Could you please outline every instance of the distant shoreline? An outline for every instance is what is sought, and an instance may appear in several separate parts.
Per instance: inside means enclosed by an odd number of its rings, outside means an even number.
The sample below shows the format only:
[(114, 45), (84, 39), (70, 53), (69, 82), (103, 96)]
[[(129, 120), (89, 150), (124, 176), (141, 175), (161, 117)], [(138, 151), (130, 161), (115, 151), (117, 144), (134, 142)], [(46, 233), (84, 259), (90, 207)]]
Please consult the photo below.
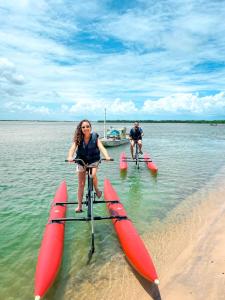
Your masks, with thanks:
[[(141, 123), (186, 123), (207, 124), (211, 124), (215, 125), (220, 124), (225, 124), (225, 120), (106, 120), (106, 122), (111, 123), (133, 123), (136, 121), (140, 122)], [(48, 123), (59, 122), (66, 122), (68, 123), (79, 122), (79, 120), (69, 120), (71, 121), (65, 120), (0, 120), (0, 122), (44, 122)], [(104, 120), (91, 120), (92, 122), (103, 123), (104, 123)]]
[[(140, 122), (141, 123), (190, 123), (207, 124), (225, 124), (225, 120), (106, 120), (107, 122), (114, 123), (132, 123), (136, 121)], [(105, 121), (103, 120), (99, 120), (96, 122), (100, 122), (101, 123)]]

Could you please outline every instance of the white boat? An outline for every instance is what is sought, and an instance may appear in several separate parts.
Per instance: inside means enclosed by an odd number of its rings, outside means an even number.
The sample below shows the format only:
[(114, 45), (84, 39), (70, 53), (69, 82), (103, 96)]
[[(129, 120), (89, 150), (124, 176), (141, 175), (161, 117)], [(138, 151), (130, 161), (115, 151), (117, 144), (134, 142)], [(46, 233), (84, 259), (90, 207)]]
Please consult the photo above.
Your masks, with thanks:
[(124, 144), (129, 143), (129, 138), (126, 137), (126, 127), (120, 128), (121, 129), (116, 129), (111, 127), (111, 128), (107, 130), (106, 137), (101, 138), (101, 141), (105, 147), (111, 147), (118, 146)]
[(126, 131), (126, 127), (124, 127), (117, 129), (112, 127), (112, 125), (106, 132), (106, 110), (105, 108), (105, 112), (104, 129), (104, 137), (100, 139), (102, 143), (105, 147), (113, 147), (128, 143), (129, 143), (129, 139), (127, 134)]

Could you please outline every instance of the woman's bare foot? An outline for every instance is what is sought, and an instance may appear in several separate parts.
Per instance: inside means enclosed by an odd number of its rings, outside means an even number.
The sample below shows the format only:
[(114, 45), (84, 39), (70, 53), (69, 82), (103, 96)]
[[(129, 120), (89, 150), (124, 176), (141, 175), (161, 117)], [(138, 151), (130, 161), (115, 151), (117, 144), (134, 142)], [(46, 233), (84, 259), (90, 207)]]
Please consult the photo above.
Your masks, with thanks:
[(78, 206), (75, 210), (76, 213), (82, 213), (83, 212), (82, 207), (80, 207)]
[(98, 198), (101, 198), (102, 194), (102, 191), (98, 190), (97, 192), (96, 190), (96, 194)]

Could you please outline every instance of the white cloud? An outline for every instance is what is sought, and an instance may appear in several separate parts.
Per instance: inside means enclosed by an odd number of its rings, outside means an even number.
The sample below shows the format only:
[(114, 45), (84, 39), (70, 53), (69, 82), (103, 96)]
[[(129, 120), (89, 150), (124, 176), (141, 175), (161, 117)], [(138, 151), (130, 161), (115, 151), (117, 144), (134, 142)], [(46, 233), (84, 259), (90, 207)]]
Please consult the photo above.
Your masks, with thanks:
[(61, 109), (63, 112), (67, 112), (71, 114), (79, 113), (84, 114), (90, 113), (99, 115), (103, 113), (104, 108), (106, 108), (111, 116), (115, 115), (120, 117), (125, 116), (140, 114), (147, 116), (161, 114), (175, 114), (180, 115), (184, 114), (195, 115), (195, 116), (205, 114), (216, 113), (221, 115), (225, 115), (225, 92), (221, 92), (213, 96), (209, 96), (201, 97), (198, 95), (190, 94), (176, 94), (158, 99), (159, 100), (146, 100), (143, 104), (143, 106), (139, 108), (136, 106), (134, 101), (124, 101), (120, 99), (115, 99), (110, 102), (105, 100), (84, 99), (84, 98), (78, 101), (72, 106), (67, 105), (63, 105)]
[(143, 113), (148, 114), (153, 114), (170, 113), (181, 114), (186, 113), (197, 115), (208, 114), (213, 113), (220, 114), (225, 116), (225, 93), (222, 92), (212, 96), (199, 97), (198, 95), (188, 94), (177, 94), (170, 96), (162, 98), (156, 101), (149, 100), (145, 101), (142, 109)]
[(3, 57), (0, 57), (0, 104), (3, 103), (7, 102), (10, 98), (16, 98), (21, 94), (21, 90), (25, 84), (26, 82), (25, 77), (17, 71), (17, 69), (14, 63), (8, 59)]
[(111, 101), (100, 99), (101, 100), (89, 99), (83, 97), (80, 100), (76, 101), (74, 105), (70, 106), (66, 105), (62, 105), (61, 109), (62, 109), (63, 112), (67, 112), (71, 114), (78, 113), (80, 114), (89, 113), (100, 115), (103, 113), (105, 107), (106, 108), (110, 111), (110, 115), (119, 115), (126, 114), (128, 110), (133, 113), (137, 111), (137, 109), (134, 102), (132, 101), (123, 101), (120, 99), (116, 99)]
[(79, 119), (85, 117), (89, 118), (92, 120), (102, 119), (104, 115), (104, 109), (107, 108), (107, 117), (110, 119), (150, 119), (154, 118), (158, 119), (158, 115), (176, 118), (182, 118), (183, 115), (196, 118), (201, 118), (206, 115), (211, 116), (213, 115), (221, 117), (225, 117), (225, 91), (212, 96), (199, 97), (201, 96), (188, 93), (190, 94), (175, 94), (171, 96), (161, 98), (157, 100), (148, 100), (144, 101), (143, 105), (139, 107), (131, 100), (127, 101), (120, 99), (115, 99), (110, 101), (101, 99), (91, 99), (84, 95), (73, 104), (63, 104), (57, 108), (50, 108), (45, 105), (33, 105), (22, 102), (21, 103), (11, 102), (6, 103), (4, 107), (6, 109), (12, 113), (27, 114), (31, 116), (35, 116), (39, 115), (40, 119), (44, 118), (48, 116), (54, 119), (57, 117), (64, 120), (69, 119)]
[(20, 103), (8, 102), (5, 104), (5, 108), (7, 108), (10, 112), (15, 113), (24, 113), (24, 114), (28, 113), (32, 115), (35, 114), (40, 114), (40, 116), (47, 115), (49, 115), (51, 112), (49, 108), (44, 106), (34, 106), (24, 103)]
[(1, 81), (4, 80), (8, 82), (8, 83), (19, 84), (24, 84), (25, 82), (24, 76), (21, 74), (17, 74), (15, 65), (10, 61), (6, 58), (1, 58), (0, 56), (0, 79)]
[[(148, 116), (149, 108), (156, 115), (162, 112), (177, 112), (181, 115), (183, 111), (196, 114), (201, 111), (209, 114), (223, 111), (223, 106), (212, 96), (200, 98), (197, 94), (211, 95), (224, 90), (225, 68), (225, 43), (224, 26), (225, 8), (219, 2), (207, 3), (192, 1), (185, 3), (176, 1), (159, 2), (140, 1), (113, 6), (107, 1), (90, 0), (78, 3), (73, 1), (45, 1), (14, 0), (10, 1), (1, 1), (0, 8), (1, 31), (0, 36), (0, 52), (2, 56), (0, 60), (0, 104), (2, 108), (7, 102), (16, 104), (22, 102), (32, 108), (42, 107), (50, 115), (56, 112), (63, 115), (66, 110), (69, 116), (78, 112), (86, 114), (89, 110), (97, 112), (105, 106), (110, 107), (111, 114), (130, 117), (134, 114), (138, 114), (141, 108), (143, 117)], [(216, 105), (211, 105), (212, 98), (216, 101)], [(33, 110), (28, 108), (27, 114)], [(211, 63), (212, 69), (208, 69)]]

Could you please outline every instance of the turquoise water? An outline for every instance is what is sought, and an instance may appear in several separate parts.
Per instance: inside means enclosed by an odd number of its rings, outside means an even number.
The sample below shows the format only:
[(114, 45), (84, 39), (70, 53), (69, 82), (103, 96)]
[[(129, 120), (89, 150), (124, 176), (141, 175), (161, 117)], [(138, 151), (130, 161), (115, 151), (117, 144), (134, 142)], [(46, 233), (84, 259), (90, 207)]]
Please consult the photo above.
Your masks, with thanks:
[[(38, 252), (42, 238), (43, 231), (48, 217), (50, 203), (58, 186), (64, 178), (67, 182), (70, 201), (75, 200), (77, 184), (74, 166), (64, 163), (69, 148), (72, 140), (75, 124), (67, 122), (0, 122), (1, 129), (0, 138), (1, 161), (0, 174), (1, 209), (0, 238), (0, 299), (33, 299), (33, 282)], [(205, 124), (141, 124), (144, 131), (144, 152), (149, 152), (159, 169), (158, 176), (153, 176), (144, 165), (138, 170), (131, 163), (125, 177), (119, 171), (119, 156), (122, 151), (129, 153), (129, 145), (125, 145), (112, 149), (107, 149), (116, 162), (101, 163), (98, 179), (102, 189), (104, 177), (110, 179), (117, 191), (129, 215), (139, 232), (143, 234), (157, 222), (162, 222), (170, 212), (190, 195), (201, 189), (224, 167), (225, 137), (225, 125), (212, 126)], [(56, 282), (44, 299), (69, 299), (64, 295), (75, 287), (82, 290), (82, 285), (90, 280), (90, 276), (96, 272), (116, 254), (121, 252), (111, 222), (107, 221), (96, 222), (96, 252), (90, 265), (86, 266), (87, 254), (89, 247), (90, 227), (85, 222), (66, 224), (65, 246), (62, 267)], [(103, 136), (103, 124), (93, 123), (94, 130)], [(96, 207), (96, 214), (106, 214), (105, 207), (100, 205)], [(74, 216), (73, 207), (68, 207), (67, 216)], [(127, 124), (128, 129), (132, 124)]]

